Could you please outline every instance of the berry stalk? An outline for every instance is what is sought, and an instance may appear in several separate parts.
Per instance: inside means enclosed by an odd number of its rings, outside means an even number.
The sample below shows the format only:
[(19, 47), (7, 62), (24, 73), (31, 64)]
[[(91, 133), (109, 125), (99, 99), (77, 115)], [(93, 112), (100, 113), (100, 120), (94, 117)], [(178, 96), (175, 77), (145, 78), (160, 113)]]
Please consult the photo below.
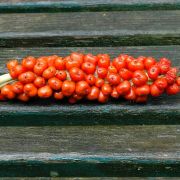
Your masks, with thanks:
[(178, 72), (178, 68), (172, 67), (171, 61), (166, 58), (160, 58), (159, 61), (152, 57), (148, 57), (140, 56), (136, 58), (125, 54), (121, 54), (115, 58), (111, 60), (109, 54), (99, 54), (95, 56), (91, 54), (84, 54), (75, 52), (65, 57), (61, 57), (56, 55), (50, 56), (44, 56), (36, 58), (31, 56), (25, 57), (20, 63), (16, 60), (12, 60), (7, 63), (7, 67), (10, 73), (0, 76), (0, 100), (5, 100), (18, 99), (25, 102), (33, 98), (48, 98), (53, 97), (57, 100), (67, 98), (70, 103), (74, 103), (82, 99), (86, 99), (92, 101), (97, 101), (101, 103), (105, 103), (111, 98), (117, 99), (122, 98), (139, 103), (147, 101), (149, 96), (157, 97), (164, 93), (171, 95), (179, 93), (180, 89), (180, 78)]

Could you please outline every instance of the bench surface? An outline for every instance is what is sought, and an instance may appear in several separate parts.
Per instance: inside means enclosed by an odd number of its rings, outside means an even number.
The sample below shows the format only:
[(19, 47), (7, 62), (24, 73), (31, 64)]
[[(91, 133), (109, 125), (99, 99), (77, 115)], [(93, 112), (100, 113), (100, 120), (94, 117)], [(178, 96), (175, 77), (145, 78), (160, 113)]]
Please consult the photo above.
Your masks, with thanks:
[[(58, 176), (71, 177), (99, 177), (136, 176), (147, 177), (158, 176), (165, 177), (180, 176), (180, 95), (168, 97), (164, 96), (157, 98), (151, 98), (147, 104), (140, 105), (127, 102), (122, 100), (110, 102), (106, 104), (99, 104), (92, 102), (81, 102), (75, 105), (70, 105), (66, 102), (59, 102), (52, 100), (33, 100), (25, 104), (16, 101), (0, 102), (0, 177), (46, 177), (54, 177)], [(81, 0), (40, 1), (4, 0), (0, 2), (0, 74), (6, 73), (5, 62), (15, 57), (19, 60), (28, 55), (36, 56), (57, 54), (63, 56), (75, 51), (86, 53), (109, 53), (112, 58), (121, 53), (126, 53), (137, 57), (141, 55), (148, 56), (153, 56), (157, 59), (164, 56), (170, 58), (175, 66), (180, 66), (180, 0), (150, 0), (146, 1), (142, 0), (104, 0), (85, 1)]]

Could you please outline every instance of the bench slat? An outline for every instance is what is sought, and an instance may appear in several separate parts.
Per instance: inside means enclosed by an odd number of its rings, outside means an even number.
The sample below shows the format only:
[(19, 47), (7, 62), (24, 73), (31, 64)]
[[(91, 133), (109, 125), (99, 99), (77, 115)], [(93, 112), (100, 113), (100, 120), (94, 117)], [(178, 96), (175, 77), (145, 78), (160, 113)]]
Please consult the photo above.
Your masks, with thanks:
[(84, 127), (80, 126), (70, 127), (0, 127), (0, 176), (68, 176), (106, 176), (159, 176), (179, 176), (180, 160), (179, 156), (180, 126), (177, 126), (108, 126), (110, 127), (102, 126), (91, 127), (89, 126)]
[(0, 7), (0, 13), (15, 12), (59, 12), (80, 11), (114, 11), (133, 10), (131, 11), (138, 10), (159, 10), (180, 9), (180, 1), (178, 0), (145, 0), (147, 1), (139, 0), (120, 0), (122, 1), (116, 0), (95, 0), (91, 1), (77, 0), (51, 0), (53, 1), (47, 0), (39, 0), (38, 2), (35, 0), (16, 0), (15, 2), (12, 0), (1, 0)]
[[(1, 102), (0, 111), (0, 125), (4, 126), (11, 125), (15, 126), (20, 125), (24, 126), (35, 125), (84, 125), (107, 124), (180, 124), (180, 94), (175, 96), (165, 96), (153, 99), (152, 99), (144, 106), (131, 103), (122, 100), (116, 101), (112, 101), (104, 105), (91, 102), (84, 102), (74, 105), (70, 105), (65, 101), (56, 102), (52, 100), (34, 100), (26, 104), (18, 102)], [(164, 56), (172, 59), (174, 65), (179, 66), (180, 52), (180, 46), (147, 46), (143, 47), (116, 47), (108, 48), (100, 47), (76, 48), (78, 47), (68, 48), (65, 47), (61, 48), (12, 48), (14, 49), (4, 48), (0, 48), (0, 74), (5, 73), (5, 64), (8, 59), (16, 58), (20, 59), (28, 55), (38, 56), (43, 55), (49, 55), (56, 54), (64, 56), (73, 51), (78, 51), (86, 53), (92, 53), (96, 54), (105, 52), (110, 54), (114, 57), (121, 53), (127, 53), (136, 56), (143, 55), (147, 56), (151, 55), (157, 58)]]
[(26, 47), (55, 46), (111, 46), (140, 45), (165, 45), (180, 44), (180, 11), (135, 11), (113, 12), (84, 12), (62, 13), (37, 13), (5, 14), (0, 15), (0, 47)]
[(0, 170), (0, 176), (62, 176), (124, 176), (174, 176), (179, 175), (180, 161), (179, 150), (180, 126), (126, 126), (122, 127), (112, 126), (107, 127), (103, 126), (89, 127), (75, 126), (77, 127), (1, 127), (0, 130)]

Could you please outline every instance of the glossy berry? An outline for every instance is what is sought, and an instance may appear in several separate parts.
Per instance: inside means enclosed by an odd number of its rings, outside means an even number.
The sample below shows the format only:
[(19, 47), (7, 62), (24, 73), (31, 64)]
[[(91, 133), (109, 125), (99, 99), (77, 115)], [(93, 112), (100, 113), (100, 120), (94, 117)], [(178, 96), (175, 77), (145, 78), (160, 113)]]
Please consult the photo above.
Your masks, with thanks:
[(163, 78), (158, 78), (154, 83), (158, 88), (163, 90), (164, 89), (168, 86), (168, 84), (166, 78), (162, 77)]
[(18, 66), (18, 61), (16, 60), (11, 60), (7, 62), (7, 66), (8, 70), (10, 70), (16, 66), (17, 64)]
[(72, 81), (67, 80), (63, 82), (62, 87), (62, 92), (64, 96), (70, 96), (74, 93), (76, 86), (75, 88), (75, 83)]
[(116, 87), (116, 89), (120, 96), (121, 95), (127, 95), (125, 94), (129, 93), (130, 89), (131, 89), (131, 85), (129, 81), (126, 80), (122, 82)]
[(83, 71), (87, 74), (94, 74), (95, 70), (96, 70), (96, 66), (90, 62), (85, 62), (81, 65), (83, 66), (81, 67)]
[(110, 63), (110, 58), (108, 54), (99, 54), (98, 57), (98, 67), (106, 68), (107, 69), (109, 67)]
[(97, 69), (97, 73), (98, 77), (103, 79), (106, 78), (108, 71), (106, 68), (100, 67)]
[(76, 67), (74, 67), (70, 69), (69, 73), (72, 81), (76, 82), (84, 80), (85, 76), (84, 72), (80, 69)]
[(116, 73), (114, 74), (118, 73), (118, 72), (115, 66), (111, 65), (108, 67), (108, 72), (111, 73)]
[(104, 84), (104, 80), (100, 78), (97, 78), (95, 84), (96, 87), (101, 88)]
[(141, 86), (145, 84), (146, 84), (146, 83), (148, 80), (148, 78), (145, 72), (143, 71), (138, 70), (134, 72), (133, 75), (132, 81), (135, 86)]
[(123, 97), (127, 100), (129, 100), (134, 101), (136, 98), (135, 88), (133, 87), (131, 87), (130, 91)]
[(96, 67), (98, 60), (97, 56), (95, 56), (91, 54), (86, 54), (84, 57), (84, 62), (89, 62), (95, 65)]
[(64, 97), (63, 93), (61, 91), (59, 92), (54, 92), (54, 98), (58, 100), (62, 100)]
[(128, 69), (131, 71), (143, 70), (144, 68), (144, 67), (143, 63), (139, 61), (136, 59), (132, 60), (132, 61), (128, 63)]
[(1, 88), (1, 92), (2, 96), (3, 96), (8, 99), (14, 99), (15, 98), (15, 94), (12, 90), (12, 86), (10, 85), (6, 85)]
[(148, 74), (149, 78), (153, 80), (157, 79), (158, 75), (159, 77), (160, 72), (160, 68), (157, 66), (155, 65), (151, 67), (148, 69)]
[(99, 88), (95, 87), (97, 86), (92, 86), (88, 95), (87, 94), (87, 99), (90, 100), (94, 100), (98, 99), (100, 91)]
[(95, 84), (96, 80), (95, 76), (91, 74), (87, 75), (85, 77), (86, 82), (91, 86)]
[(116, 87), (114, 87), (111, 93), (111, 97), (115, 98), (115, 99), (119, 98), (119, 93), (117, 91)]
[(22, 66), (27, 70), (33, 70), (36, 63), (36, 58), (32, 56), (29, 56), (25, 58), (22, 60)]
[(48, 64), (46, 60), (44, 59), (39, 59), (41, 60), (37, 60), (37, 62), (34, 67), (33, 69), (34, 73), (38, 75), (39, 76), (41, 76), (44, 71), (48, 66)]
[(59, 80), (63, 81), (66, 80), (67, 76), (67, 74), (65, 70), (60, 70), (56, 71), (55, 78), (56, 76)]
[(23, 94), (19, 94), (17, 97), (17, 99), (24, 102), (28, 102), (30, 99), (30, 97), (25, 93), (21, 93)]
[(35, 84), (30, 83), (25, 85), (23, 90), (25, 94), (26, 94), (30, 97), (33, 97), (37, 95), (37, 88), (33, 85)]
[(34, 73), (30, 71), (26, 71), (28, 72), (25, 72), (21, 74), (18, 76), (18, 80), (24, 84), (30, 83), (34, 82), (34, 81), (36, 77)]
[(164, 91), (160, 89), (154, 84), (153, 83), (150, 87), (150, 90), (151, 96), (155, 97), (160, 96), (163, 92)]
[(83, 96), (87, 95), (90, 91), (90, 87), (88, 83), (85, 81), (78, 81), (80, 82), (76, 83), (76, 89), (75, 90), (76, 94)]
[(148, 57), (144, 59), (144, 66), (146, 70), (147, 68), (147, 70), (151, 68), (152, 66), (156, 64), (156, 60), (155, 59), (151, 57)]
[(98, 98), (98, 102), (102, 103), (106, 103), (108, 100), (108, 96), (104, 94), (104, 93), (100, 91)]
[(14, 82), (12, 85), (12, 90), (15, 94), (19, 94), (23, 93), (23, 91), (24, 85), (20, 82)]
[(144, 85), (140, 87), (135, 88), (135, 94), (138, 96), (144, 96), (149, 95), (150, 91), (150, 89), (149, 85), (145, 84), (147, 85)]
[(57, 90), (56, 91), (61, 89), (62, 85), (62, 81), (55, 77), (53, 77), (48, 80), (48, 84), (53, 90)]
[(104, 84), (101, 88), (101, 92), (105, 95), (110, 95), (112, 91), (112, 87), (108, 84)]
[(56, 72), (56, 68), (53, 66), (51, 66), (46, 69), (44, 71), (42, 75), (45, 79), (49, 79), (55, 76)]
[(179, 93), (180, 89), (180, 87), (175, 83), (167, 87), (166, 91), (168, 95), (174, 95), (178, 93)]
[(119, 75), (114, 73), (109, 73), (107, 76), (107, 81), (112, 85), (118, 85), (120, 83), (120, 79), (121, 80)]
[(44, 86), (38, 89), (38, 96), (41, 98), (47, 98), (51, 97), (53, 92), (51, 88), (49, 88), (51, 87), (47, 85), (45, 86)]
[(34, 81), (34, 85), (38, 88), (45, 86), (46, 82), (44, 78), (40, 76), (39, 76), (37, 77), (36, 77)]
[(113, 59), (112, 63), (113, 65), (117, 70), (118, 71), (121, 69), (126, 67), (126, 63), (125, 60), (121, 59), (123, 58), (117, 57)]
[(62, 57), (59, 57), (55, 59), (54, 64), (55, 68), (58, 70), (65, 70), (65, 62)]
[(125, 68), (122, 68), (119, 72), (120, 77), (124, 80), (130, 80), (132, 78), (133, 74), (132, 72)]

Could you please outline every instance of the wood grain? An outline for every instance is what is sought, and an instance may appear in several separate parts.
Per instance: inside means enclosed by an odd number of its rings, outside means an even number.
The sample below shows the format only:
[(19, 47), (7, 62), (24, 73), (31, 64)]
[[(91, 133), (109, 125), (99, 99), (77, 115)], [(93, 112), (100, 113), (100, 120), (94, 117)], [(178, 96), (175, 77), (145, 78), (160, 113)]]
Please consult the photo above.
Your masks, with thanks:
[(138, 10), (159, 10), (176, 9), (180, 9), (180, 1), (178, 0), (145, 0), (147, 1), (141, 0), (120, 0), (122, 1), (116, 0), (93, 0), (89, 1), (77, 0), (41, 0), (37, 2), (36, 0), (1, 0), (0, 7), (0, 13), (25, 12), (59, 12), (80, 11), (114, 11), (133, 10), (131, 11)]
[(37, 176), (77, 176), (97, 176), (101, 177), (114, 176), (175, 176), (179, 175), (180, 160), (179, 151), (180, 126), (108, 126), (110, 127), (102, 126), (91, 127), (89, 126), (83, 127), (78, 126), (72, 127), (0, 127), (0, 176)]
[[(15, 126), (19, 125), (21, 126), (38, 125), (36, 126), (45, 125), (82, 125), (113, 124), (122, 124), (120, 125), (129, 124), (180, 124), (180, 95), (168, 97), (167, 96), (151, 99), (149, 101), (145, 106), (131, 103), (122, 100), (116, 101), (112, 101), (104, 105), (93, 102), (81, 102), (75, 105), (70, 105), (66, 102), (68, 101), (58, 102), (51, 100), (33, 100), (26, 104), (15, 101), (9, 102), (0, 102), (0, 126), (6, 126), (11, 125)], [(140, 55), (153, 56), (157, 58), (164, 56), (172, 59), (173, 65), (180, 66), (180, 46), (148, 46), (142, 47), (114, 47), (110, 48), (98, 47), (79, 48), (75, 47), (71, 48), (17, 48), (9, 49), (11, 48), (0, 48), (0, 73), (5, 73), (6, 71), (5, 64), (8, 59), (16, 58), (21, 59), (25, 56), (30, 55), (36, 56), (56, 54), (64, 56), (73, 51), (79, 51), (85, 53), (91, 53), (95, 54), (100, 53), (110, 53), (112, 58), (116, 56), (120, 53), (127, 53), (136, 56), (136, 57)]]
[(175, 11), (135, 11), (113, 12), (83, 12), (61, 13), (41, 13), (39, 14), (35, 13), (29, 14), (25, 13), (17, 14), (2, 14), (0, 17), (0, 47), (29, 47), (52, 46), (114, 46), (137, 45), (165, 45), (180, 44), (180, 11)]

